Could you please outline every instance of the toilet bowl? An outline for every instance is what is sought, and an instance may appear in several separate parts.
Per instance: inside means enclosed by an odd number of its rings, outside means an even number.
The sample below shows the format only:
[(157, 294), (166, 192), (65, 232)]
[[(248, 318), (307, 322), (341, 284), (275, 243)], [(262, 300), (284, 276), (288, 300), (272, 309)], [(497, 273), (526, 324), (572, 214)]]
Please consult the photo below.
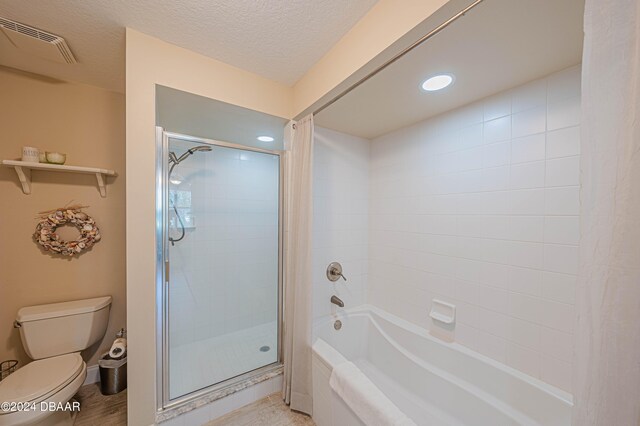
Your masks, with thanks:
[(67, 403), (79, 389), (86, 377), (86, 365), (78, 353), (72, 353), (53, 357), (33, 362), (18, 370), (0, 383), (0, 402), (9, 403), (8, 411), (0, 410), (0, 426), (37, 425), (56, 425), (73, 424), (73, 419), (77, 413), (77, 406)]
[(0, 382), (0, 426), (36, 425), (41, 426), (72, 426), (79, 409), (79, 402), (71, 400), (86, 378), (86, 365), (79, 352), (97, 342), (105, 333), (111, 301), (110, 297), (99, 298), (22, 308), (19, 312), (16, 322), (26, 352), (34, 361), (19, 369)]

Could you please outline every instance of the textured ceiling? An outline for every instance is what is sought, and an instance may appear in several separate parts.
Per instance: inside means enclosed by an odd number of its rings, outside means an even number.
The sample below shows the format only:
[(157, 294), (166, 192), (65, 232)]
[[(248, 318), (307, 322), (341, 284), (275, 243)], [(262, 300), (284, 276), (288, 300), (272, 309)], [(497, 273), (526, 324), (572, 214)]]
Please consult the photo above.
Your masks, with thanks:
[[(584, 0), (486, 0), (441, 32), (317, 115), (315, 121), (317, 125), (367, 138), (373, 138), (402, 127), (406, 126), (579, 63), (582, 53)], [(425, 93), (419, 89), (420, 83), (430, 76), (442, 72), (453, 73), (456, 79), (453, 85), (440, 92)]]
[(0, 35), (0, 64), (60, 79), (84, 82), (113, 90), (124, 91), (125, 27), (129, 27), (168, 42), (291, 86), (317, 61), (375, 4), (377, 0), (297, 0), (293, 1), (273, 0), (138, 0), (134, 1), (118, 0), (0, 0), (0, 16), (42, 29), (65, 38), (79, 61), (77, 65), (61, 65), (21, 53)]

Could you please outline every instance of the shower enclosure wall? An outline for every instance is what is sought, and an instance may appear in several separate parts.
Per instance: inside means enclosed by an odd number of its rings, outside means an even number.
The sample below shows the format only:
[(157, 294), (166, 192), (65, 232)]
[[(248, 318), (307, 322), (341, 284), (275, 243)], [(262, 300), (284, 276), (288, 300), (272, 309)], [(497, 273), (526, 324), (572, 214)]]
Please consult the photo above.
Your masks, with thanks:
[(280, 367), (280, 329), (282, 284), (282, 219), (282, 165), (280, 152), (166, 132), (158, 128), (157, 222), (158, 304), (158, 340), (163, 343), (159, 346), (159, 393), (162, 397), (162, 408), (167, 408)]

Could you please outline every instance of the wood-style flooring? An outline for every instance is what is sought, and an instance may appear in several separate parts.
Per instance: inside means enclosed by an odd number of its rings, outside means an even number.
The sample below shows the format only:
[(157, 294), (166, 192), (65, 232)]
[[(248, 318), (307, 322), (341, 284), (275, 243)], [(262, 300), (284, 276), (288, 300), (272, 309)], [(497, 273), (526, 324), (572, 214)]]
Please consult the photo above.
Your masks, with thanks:
[[(292, 411), (283, 403), (279, 392), (256, 402), (241, 408), (206, 424), (206, 426), (314, 426), (313, 420), (307, 415)], [(82, 386), (74, 398), (80, 402), (81, 406), (74, 426), (122, 426), (127, 425), (127, 394), (126, 390), (115, 395), (107, 396), (101, 395), (99, 383)]]
[(105, 426), (120, 426), (127, 425), (127, 391), (125, 390), (117, 394), (106, 396), (101, 394), (100, 390), (99, 383), (82, 386), (74, 398), (80, 402), (80, 410), (76, 418), (75, 426), (92, 426), (96, 425)]

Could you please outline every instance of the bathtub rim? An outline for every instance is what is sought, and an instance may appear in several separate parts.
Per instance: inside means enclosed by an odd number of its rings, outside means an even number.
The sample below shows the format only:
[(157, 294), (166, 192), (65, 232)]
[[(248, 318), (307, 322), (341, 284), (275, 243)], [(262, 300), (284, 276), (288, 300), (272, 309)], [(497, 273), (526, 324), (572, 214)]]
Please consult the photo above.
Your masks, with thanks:
[(314, 325), (314, 332), (312, 348), (312, 353), (317, 354), (319, 359), (330, 369), (339, 363), (349, 361), (338, 349), (333, 348), (338, 353), (339, 357), (331, 357), (334, 359), (327, 359), (314, 349), (319, 340), (331, 347), (331, 344), (317, 335), (317, 330), (327, 327), (331, 327), (331, 323), (338, 319), (347, 319), (351, 316), (365, 316), (377, 327), (382, 327), (375, 322), (375, 315), (387, 321), (394, 325), (420, 337), (426, 339), (435, 344), (439, 344), (473, 358), (479, 361), (529, 384), (535, 388), (566, 404), (569, 408), (573, 408), (573, 398), (572, 394), (482, 354), (457, 342), (446, 342), (431, 335), (429, 331), (408, 321), (398, 317), (373, 305), (365, 304), (351, 308), (344, 309), (342, 313), (320, 318)]

